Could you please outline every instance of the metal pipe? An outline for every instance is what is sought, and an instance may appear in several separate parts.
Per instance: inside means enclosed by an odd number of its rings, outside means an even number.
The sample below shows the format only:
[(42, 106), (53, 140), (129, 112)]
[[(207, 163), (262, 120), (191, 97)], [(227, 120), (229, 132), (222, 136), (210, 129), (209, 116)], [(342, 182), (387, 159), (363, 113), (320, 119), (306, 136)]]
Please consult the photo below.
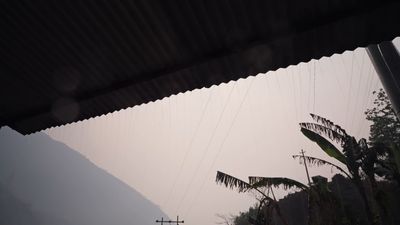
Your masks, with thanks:
[(371, 45), (367, 47), (367, 52), (383, 86), (392, 104), (394, 110), (398, 118), (400, 119), (400, 55), (399, 53), (391, 41), (386, 41), (376, 45)]

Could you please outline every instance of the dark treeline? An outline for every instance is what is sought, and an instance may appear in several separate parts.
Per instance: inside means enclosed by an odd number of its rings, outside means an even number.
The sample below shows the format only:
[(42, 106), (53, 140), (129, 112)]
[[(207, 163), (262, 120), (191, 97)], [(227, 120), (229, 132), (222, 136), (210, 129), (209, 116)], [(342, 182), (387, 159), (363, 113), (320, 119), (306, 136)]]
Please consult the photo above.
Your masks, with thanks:
[[(333, 195), (337, 197), (336, 201), (337, 207), (329, 209), (330, 213), (330, 221), (320, 221), (319, 224), (368, 224), (367, 218), (362, 199), (355, 186), (347, 179), (343, 175), (336, 174), (332, 179), (332, 181), (327, 184)], [(304, 191), (300, 191), (288, 195), (278, 201), (279, 206), (284, 217), (286, 218), (287, 224), (308, 225), (308, 194)], [(385, 182), (383, 183), (379, 183), (379, 187), (385, 194), (385, 204), (387, 207), (383, 208), (381, 214), (386, 216), (382, 216), (382, 224), (400, 224), (400, 195), (399, 189), (397, 189), (393, 186)], [(232, 224), (239, 225), (251, 225), (252, 219), (257, 218), (257, 212), (258, 204), (250, 208), (250, 210), (232, 218)], [(283, 224), (274, 212), (273, 212), (270, 224)], [(314, 213), (319, 214), (321, 219), (325, 219), (317, 209)], [(263, 207), (262, 211), (267, 210), (267, 207)]]

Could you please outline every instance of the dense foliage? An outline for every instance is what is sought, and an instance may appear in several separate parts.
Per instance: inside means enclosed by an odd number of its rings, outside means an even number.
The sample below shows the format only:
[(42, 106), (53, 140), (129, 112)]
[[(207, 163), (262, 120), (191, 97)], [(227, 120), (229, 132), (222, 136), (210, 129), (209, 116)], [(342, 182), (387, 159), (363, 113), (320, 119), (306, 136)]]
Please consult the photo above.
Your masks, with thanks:
[(375, 167), (375, 173), (389, 181), (393, 181), (400, 185), (400, 120), (397, 118), (387, 95), (381, 88), (378, 92), (373, 92), (376, 97), (374, 101), (374, 107), (371, 109), (367, 109), (365, 113), (367, 120), (371, 121), (369, 143), (371, 145), (381, 149), (383, 152), (382, 156), (378, 158)]
[(366, 119), (372, 122), (370, 129), (370, 133), (369, 142), (372, 144), (377, 144), (379, 143), (387, 145), (397, 144), (398, 146), (400, 143), (400, 121), (397, 117), (387, 96), (383, 89), (380, 89), (378, 92), (374, 91), (373, 94), (377, 96), (373, 103), (374, 104), (373, 108), (365, 110)]
[[(387, 224), (400, 224), (400, 217), (397, 212), (400, 208), (399, 198), (400, 191), (399, 187), (400, 181), (400, 122), (393, 110), (390, 101), (382, 89), (377, 92), (373, 92), (376, 96), (373, 108), (365, 110), (366, 119), (372, 122), (369, 140), (362, 138), (358, 140), (337, 124), (319, 115), (311, 114), (312, 122), (300, 123), (301, 131), (305, 137), (317, 144), (320, 149), (330, 157), (328, 161), (311, 156), (301, 155), (294, 155), (293, 158), (300, 159), (301, 163), (318, 166), (328, 166), (338, 169), (341, 175), (335, 175), (335, 182), (328, 183), (326, 178), (319, 176), (313, 177), (313, 181), (306, 185), (292, 179), (284, 177), (249, 177), (249, 183), (218, 171), (216, 182), (241, 192), (256, 190), (265, 196), (258, 204), (258, 208), (250, 208), (248, 212), (241, 213), (232, 220), (234, 225), (303, 224), (320, 225), (325, 224), (370, 224), (374, 225)], [(290, 197), (278, 201), (261, 192), (261, 188), (272, 191), (272, 188), (295, 189), (300, 190)], [(290, 217), (301, 212), (308, 215), (303, 221), (296, 220)], [(295, 197), (301, 194), (307, 194), (307, 200)], [(294, 211), (291, 207), (296, 202), (299, 208)], [(271, 204), (263, 204), (265, 199)], [(286, 205), (287, 200), (292, 202)]]

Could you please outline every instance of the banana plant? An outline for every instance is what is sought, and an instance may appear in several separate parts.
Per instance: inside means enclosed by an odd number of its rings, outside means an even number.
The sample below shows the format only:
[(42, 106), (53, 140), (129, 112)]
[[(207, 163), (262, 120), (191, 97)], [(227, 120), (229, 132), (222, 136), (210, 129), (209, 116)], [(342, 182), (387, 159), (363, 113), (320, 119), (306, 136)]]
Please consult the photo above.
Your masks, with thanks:
[[(293, 189), (298, 189), (307, 193), (308, 197), (308, 224), (312, 225), (321, 224), (323, 220), (325, 224), (336, 224), (336, 217), (334, 214), (335, 204), (333, 200), (334, 198), (332, 194), (328, 189), (326, 185), (324, 185), (317, 183), (311, 184), (309, 186), (293, 179), (288, 178), (284, 177), (254, 177), (249, 177), (249, 182), (252, 187), (257, 188), (263, 187), (272, 188), (272, 187), (279, 188), (283, 188), (284, 190)], [(321, 211), (324, 212), (324, 215), (329, 214), (331, 215), (327, 218), (323, 218)]]
[[(365, 205), (368, 218), (373, 224), (381, 224), (379, 214), (373, 203), (368, 199), (368, 194), (363, 185), (362, 178), (363, 176), (361, 172), (362, 170), (366, 174), (369, 181), (373, 183), (375, 182), (374, 171), (374, 165), (377, 159), (377, 149), (369, 148), (365, 139), (356, 140), (356, 138), (350, 135), (342, 128), (338, 125), (327, 119), (314, 114), (310, 114), (314, 122), (300, 123), (301, 132), (309, 139), (314, 142), (329, 156), (346, 166), (349, 173), (347, 175), (358, 189), (361, 195)], [(335, 146), (337, 145), (341, 146), (340, 150)], [(344, 172), (343, 168), (338, 170)], [(375, 201), (373, 197), (371, 201)]]
[(267, 204), (272, 206), (275, 210), (279, 218), (283, 224), (288, 225), (287, 221), (286, 220), (282, 214), (278, 203), (277, 202), (275, 198), (270, 197), (257, 187), (254, 186), (249, 183), (228, 174), (224, 173), (220, 171), (217, 171), (216, 180), (216, 184), (221, 184), (228, 188), (232, 189), (236, 189), (239, 193), (247, 192), (253, 190), (261, 194), (263, 197), (260, 201), (260, 208), (262, 204)]
[(325, 160), (318, 158), (310, 156), (304, 155), (293, 155), (292, 157), (295, 159), (302, 159), (304, 158), (308, 164), (308, 165), (319, 166), (330, 166), (338, 170), (346, 176), (347, 178), (352, 179), (352, 177), (346, 170), (339, 166), (335, 164)]
[[(252, 190), (256, 191), (264, 196), (263, 201), (267, 200), (275, 209), (279, 217), (284, 224), (288, 224), (287, 223), (282, 214), (278, 204), (275, 198), (273, 199), (271, 198), (262, 191), (261, 192), (261, 188), (266, 188), (269, 190), (273, 188), (278, 188), (282, 187), (284, 190), (295, 189), (305, 191), (308, 195), (309, 206), (308, 211), (308, 224), (312, 225), (316, 224), (320, 224), (321, 220), (315, 212), (316, 207), (322, 209), (327, 207), (327, 203), (332, 203), (327, 199), (331, 199), (331, 194), (326, 192), (322, 193), (320, 188), (317, 188), (317, 185), (313, 186), (308, 186), (296, 180), (284, 177), (261, 177), (251, 176), (248, 178), (250, 182), (246, 182), (240, 179), (224, 173), (219, 171), (218, 170), (216, 178), (216, 182), (225, 186), (232, 189), (236, 189), (239, 193), (246, 192)], [(331, 223), (325, 222), (326, 225)], [(260, 200), (260, 206), (262, 205)]]

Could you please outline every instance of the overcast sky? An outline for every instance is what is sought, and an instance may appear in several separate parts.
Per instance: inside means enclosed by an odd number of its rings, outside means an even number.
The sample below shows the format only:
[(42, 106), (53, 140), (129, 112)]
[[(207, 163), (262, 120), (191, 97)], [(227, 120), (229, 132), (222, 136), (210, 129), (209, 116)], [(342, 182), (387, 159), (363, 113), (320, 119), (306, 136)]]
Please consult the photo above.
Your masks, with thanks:
[[(261, 74), (207, 89), (196, 90), (85, 121), (44, 131), (55, 139), (61, 141), (80, 152), (97, 165), (130, 185), (163, 209), (172, 219), (179, 215), (187, 224), (194, 225), (215, 224), (218, 220), (215, 214), (236, 214), (247, 209), (257, 201), (249, 194), (240, 194), (215, 184), (216, 171), (220, 170), (243, 179), (250, 175), (271, 176), (286, 176), (306, 183), (304, 167), (290, 157), (303, 149), (310, 155), (327, 158), (318, 147), (307, 139), (300, 133), (298, 123), (304, 121), (310, 121), (310, 112), (326, 117), (344, 127), (349, 133), (359, 137), (368, 137), (369, 125), (363, 113), (371, 104), (373, 100), (372, 91), (379, 89), (381, 85), (364, 49), (358, 50), (305, 63), (265, 74)], [(310, 168), (310, 174), (330, 177), (336, 173), (329, 168)], [(282, 197), (288, 192), (275, 190), (278, 196)]]

